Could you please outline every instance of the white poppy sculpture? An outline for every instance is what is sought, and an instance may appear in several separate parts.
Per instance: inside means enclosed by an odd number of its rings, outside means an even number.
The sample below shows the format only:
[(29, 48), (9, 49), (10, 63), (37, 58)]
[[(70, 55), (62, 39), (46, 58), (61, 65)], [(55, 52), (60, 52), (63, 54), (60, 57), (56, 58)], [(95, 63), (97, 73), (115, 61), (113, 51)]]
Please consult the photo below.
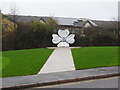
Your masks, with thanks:
[(58, 36), (57, 34), (53, 34), (52, 37), (53, 37), (52, 41), (54, 44), (58, 44), (57, 47), (69, 47), (69, 44), (73, 44), (75, 41), (74, 37), (76, 36), (74, 34), (70, 34), (69, 30), (67, 29), (63, 30), (58, 30)]

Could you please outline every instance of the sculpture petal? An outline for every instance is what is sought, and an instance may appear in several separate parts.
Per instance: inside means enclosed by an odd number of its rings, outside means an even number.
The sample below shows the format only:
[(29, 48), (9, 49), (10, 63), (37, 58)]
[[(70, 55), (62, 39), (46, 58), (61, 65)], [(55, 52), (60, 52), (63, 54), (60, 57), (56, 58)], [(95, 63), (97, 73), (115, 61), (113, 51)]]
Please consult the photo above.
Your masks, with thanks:
[(75, 41), (74, 37), (76, 36), (74, 34), (70, 34), (67, 38), (66, 36), (66, 40), (69, 44), (73, 44)]
[(64, 37), (64, 38), (68, 36), (69, 34), (69, 30), (67, 29), (63, 30), (59, 30), (58, 33), (60, 37)]
[(55, 44), (59, 43), (61, 40), (61, 39), (57, 34), (53, 34), (52, 37), (53, 37), (52, 42)]
[(56, 46), (61, 47), (69, 47), (69, 44), (66, 42), (61, 42)]

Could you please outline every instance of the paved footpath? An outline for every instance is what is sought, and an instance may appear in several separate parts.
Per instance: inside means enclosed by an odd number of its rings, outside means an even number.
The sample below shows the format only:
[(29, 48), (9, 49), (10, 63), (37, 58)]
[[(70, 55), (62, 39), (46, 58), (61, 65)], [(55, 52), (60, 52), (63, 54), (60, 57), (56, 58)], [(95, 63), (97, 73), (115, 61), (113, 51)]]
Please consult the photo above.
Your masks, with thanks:
[[(78, 70), (69, 71), (61, 72), (57, 72), (45, 74), (38, 74), (34, 75), (22, 76), (14, 77), (2, 78), (2, 88), (21, 88), (19, 89), (25, 88), (45, 86), (52, 84), (51, 85), (70, 82), (78, 81), (89, 80), (100, 78), (110, 77), (113, 76), (120, 75), (119, 71), (118, 70), (118, 66), (113, 66), (115, 67), (111, 67), (95, 68), (90, 69)], [(120, 69), (120, 66), (119, 67)]]
[(68, 71), (75, 70), (73, 59), (71, 52), (71, 49), (69, 48), (56, 48), (53, 52), (51, 56), (50, 56), (45, 64), (38, 74), (46, 73), (57, 72)]

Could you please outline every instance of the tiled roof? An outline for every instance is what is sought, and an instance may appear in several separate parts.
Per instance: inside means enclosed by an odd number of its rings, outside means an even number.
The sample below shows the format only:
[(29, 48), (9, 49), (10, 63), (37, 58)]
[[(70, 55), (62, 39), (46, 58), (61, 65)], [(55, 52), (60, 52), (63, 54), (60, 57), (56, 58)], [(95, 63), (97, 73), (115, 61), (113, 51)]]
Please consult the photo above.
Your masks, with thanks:
[(54, 17), (54, 19), (58, 21), (58, 25), (60, 25), (65, 26), (63, 25), (68, 26), (81, 27), (87, 22), (88, 22), (93, 26), (99, 26), (92, 21), (88, 19), (84, 18), (68, 18), (58, 17)]
[[(54, 20), (55, 19), (57, 21), (58, 25), (65, 26), (69, 26), (78, 27), (82, 27), (86, 22), (87, 21), (93, 26), (98, 26), (100, 25), (96, 24), (97, 23), (93, 21), (85, 18), (73, 18), (59, 17), (53, 17)], [(52, 19), (51, 17), (44, 17), (40, 16), (42, 17), (36, 16), (23, 16), (19, 15), (18, 17), (17, 15), (17, 21), (22, 22), (28, 22), (36, 20), (41, 20), (41, 19), (45, 22), (47, 22)], [(11, 17), (9, 15), (6, 16)]]
[(73, 26), (74, 26), (74, 22), (75, 22), (79, 19), (75, 18), (68, 18), (58, 17), (54, 17), (55, 20), (57, 20), (59, 26), (60, 25)]

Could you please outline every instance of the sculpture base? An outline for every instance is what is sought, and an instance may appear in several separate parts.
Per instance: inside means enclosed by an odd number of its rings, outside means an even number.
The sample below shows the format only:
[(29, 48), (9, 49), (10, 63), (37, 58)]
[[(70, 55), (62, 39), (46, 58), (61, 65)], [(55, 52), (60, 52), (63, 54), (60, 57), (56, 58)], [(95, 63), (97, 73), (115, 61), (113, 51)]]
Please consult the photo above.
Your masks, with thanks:
[(75, 48), (82, 48), (80, 47), (48, 47), (46, 48), (51, 49), (62, 48), (72, 48), (70, 49)]

